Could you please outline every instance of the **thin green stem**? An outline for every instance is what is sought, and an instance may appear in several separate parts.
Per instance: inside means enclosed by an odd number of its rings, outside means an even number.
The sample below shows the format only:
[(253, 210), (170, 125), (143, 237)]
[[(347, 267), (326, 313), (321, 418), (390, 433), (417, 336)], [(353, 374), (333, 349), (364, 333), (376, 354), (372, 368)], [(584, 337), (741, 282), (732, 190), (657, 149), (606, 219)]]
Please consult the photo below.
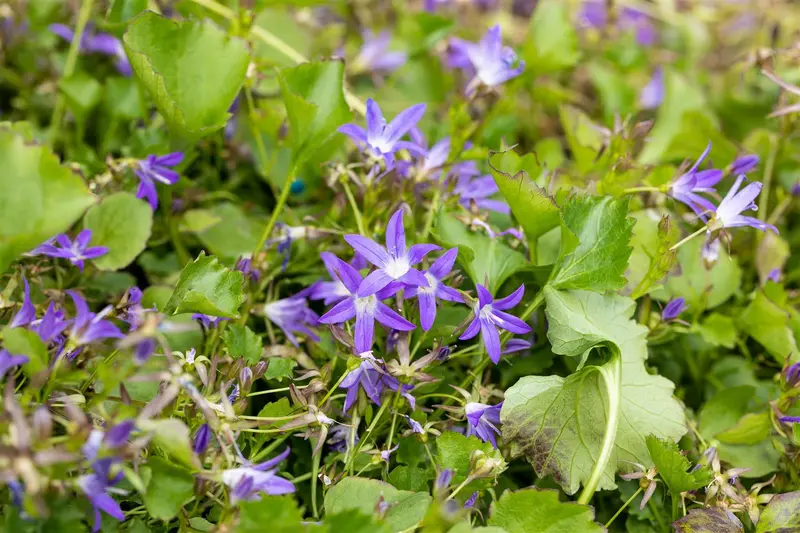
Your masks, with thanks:
[(780, 138), (773, 140), (766, 160), (763, 181), (763, 187), (759, 199), (757, 218), (762, 221), (767, 219), (768, 213), (768, 204), (776, 158), (781, 145)]
[(354, 196), (347, 181), (343, 179), (342, 184), (349, 203), (353, 212), (354, 216), (359, 232), (362, 236), (368, 237), (369, 236), (364, 225), (363, 218), (356, 201)]
[(364, 444), (368, 439), (382, 417), (387, 408), (388, 402), (384, 402), (373, 419), (364, 436), (362, 437), (349, 458), (344, 470), (349, 470)]
[(262, 136), (259, 131), (256, 125), (257, 118), (255, 112), (255, 106), (250, 87), (245, 86), (244, 89), (245, 98), (247, 102), (248, 111), (248, 115), (251, 132), (254, 138), (259, 157), (261, 160), (261, 168), (260, 170), (263, 176), (267, 176), (267, 171), (268, 157)]
[(424, 227), (420, 238), (420, 242), (424, 242), (427, 238), (432, 228), (433, 221), (436, 213), (439, 207), (442, 192), (440, 187), (436, 187), (427, 215)]
[(637, 491), (626, 501), (624, 503), (610, 519), (606, 523), (603, 527), (608, 528), (614, 521), (631, 502), (641, 493), (643, 489), (640, 486)]
[(350, 372), (344, 372), (334, 386), (330, 388), (326, 395), (318, 404), (319, 407), (322, 408), (333, 393), (340, 385), (342, 383), (349, 373)]
[[(63, 72), (62, 79), (68, 79), (73, 75), (76, 66), (83, 34), (91, 16), (93, 4), (93, 0), (82, 0), (75, 30), (68, 53)], [(49, 140), (51, 145), (55, 144), (55, 139), (59, 132), (66, 107), (66, 100), (59, 90), (57, 97), (51, 121), (49, 133)]]
[(628, 188), (623, 190), (623, 194), (631, 194), (641, 192), (660, 192), (660, 189), (658, 187), (646, 186), (642, 186), (640, 187), (636, 187)]
[(678, 249), (679, 247), (693, 239), (698, 236), (707, 231), (707, 227), (703, 226), (695, 232), (680, 241), (671, 247), (670, 250), (671, 251)]
[(620, 354), (616, 353), (611, 362), (611, 369), (606, 366), (597, 367), (604, 381), (608, 396), (608, 416), (602, 448), (591, 473), (577, 502), (585, 505), (589, 503), (605, 471), (614, 449), (618, 426), (622, 395), (621, 386), (622, 363)]
[(310, 439), (311, 448), (313, 457), (312, 462), (311, 493), (312, 507), (312, 511), (314, 519), (319, 519), (319, 513), (317, 501), (317, 484), (321, 453), (314, 453), (316, 444), (314, 439)]
[(287, 202), (295, 172), (295, 167), (293, 164), (286, 178), (286, 180), (281, 191), (276, 205), (273, 210), (272, 214), (259, 240), (257, 245), (254, 249), (252, 256), (256, 257), (258, 253), (262, 250), (284, 208)]
[(446, 502), (454, 498), (468, 483), (472, 481), (472, 477), (471, 476), (467, 476), (463, 482), (446, 498)]

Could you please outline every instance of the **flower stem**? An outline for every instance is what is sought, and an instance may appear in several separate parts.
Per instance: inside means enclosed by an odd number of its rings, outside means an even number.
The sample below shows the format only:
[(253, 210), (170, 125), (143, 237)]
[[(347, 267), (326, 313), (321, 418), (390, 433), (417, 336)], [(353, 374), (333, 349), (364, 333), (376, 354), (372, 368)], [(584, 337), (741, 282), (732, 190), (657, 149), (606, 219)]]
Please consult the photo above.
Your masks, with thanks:
[(312, 512), (315, 520), (319, 518), (319, 513), (317, 501), (317, 486), (319, 467), (320, 465), (321, 453), (314, 453), (316, 444), (314, 439), (310, 439), (312, 454), (312, 465), (311, 488)]
[(767, 219), (769, 198), (775, 163), (781, 144), (780, 138), (783, 138), (782, 134), (778, 139), (773, 139), (765, 164), (763, 183), (763, 187), (759, 199), (757, 218), (763, 221)]
[[(91, 17), (92, 9), (94, 0), (82, 0), (74, 35), (69, 49), (61, 80), (70, 78), (74, 74), (81, 43), (85, 29)], [(51, 145), (53, 145), (58, 134), (66, 107), (66, 100), (59, 90), (53, 112), (49, 133), (49, 140)]]
[(445, 501), (448, 501), (454, 498), (467, 484), (473, 480), (471, 476), (467, 476), (463, 482), (447, 497)]
[(612, 359), (610, 367), (604, 366), (597, 368), (604, 380), (608, 396), (608, 416), (602, 448), (591, 473), (578, 500), (580, 504), (588, 504), (592, 497), (605, 471), (614, 449), (618, 426), (622, 395), (621, 386), (622, 363), (621, 356), (618, 352)]
[(346, 195), (353, 211), (354, 216), (359, 232), (362, 236), (369, 237), (363, 222), (363, 218), (353, 194), (346, 179), (341, 181)]
[(680, 241), (674, 245), (668, 250), (672, 251), (677, 250), (681, 246), (699, 235), (707, 231), (707, 227), (703, 226), (695, 232)]
[(364, 444), (368, 439), (382, 417), (383, 414), (386, 410), (388, 403), (384, 402), (373, 419), (364, 436), (359, 442), (350, 456), (347, 463), (344, 468), (344, 470), (349, 470)]
[(420, 242), (424, 242), (427, 238), (432, 228), (433, 221), (436, 213), (438, 211), (441, 198), (441, 187), (436, 187), (427, 215), (425, 223), (420, 240)]
[(286, 180), (280, 193), (277, 203), (274, 208), (271, 216), (251, 256), (256, 257), (262, 250), (287, 202), (296, 169), (294, 163), (286, 177)]
[(626, 501), (623, 504), (611, 518), (605, 523), (604, 528), (608, 528), (613, 522), (630, 503), (641, 493), (643, 489), (640, 486), (637, 491)]
[(643, 186), (639, 187), (635, 187), (629, 188), (623, 190), (623, 194), (631, 194), (641, 192), (660, 192), (660, 188), (649, 186)]

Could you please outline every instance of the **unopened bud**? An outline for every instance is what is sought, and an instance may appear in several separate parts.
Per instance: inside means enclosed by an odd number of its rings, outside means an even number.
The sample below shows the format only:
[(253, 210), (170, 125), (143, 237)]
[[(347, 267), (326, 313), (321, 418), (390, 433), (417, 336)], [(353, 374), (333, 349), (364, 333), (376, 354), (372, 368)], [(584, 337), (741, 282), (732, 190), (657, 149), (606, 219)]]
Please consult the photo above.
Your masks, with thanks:
[(253, 381), (253, 371), (248, 367), (243, 367), (239, 373), (239, 380), (241, 388), (245, 392), (249, 391), (252, 385)]
[(253, 379), (256, 380), (261, 378), (265, 374), (268, 365), (266, 361), (259, 361), (253, 368)]
[(472, 468), (470, 476), (475, 479), (495, 476), (504, 469), (504, 463), (502, 459), (495, 459), (488, 456), (480, 450), (476, 450), (471, 456), (470, 461)]
[(208, 446), (210, 439), (211, 432), (210, 428), (208, 424), (202, 424), (194, 436), (193, 449), (196, 454), (201, 455), (204, 453)]

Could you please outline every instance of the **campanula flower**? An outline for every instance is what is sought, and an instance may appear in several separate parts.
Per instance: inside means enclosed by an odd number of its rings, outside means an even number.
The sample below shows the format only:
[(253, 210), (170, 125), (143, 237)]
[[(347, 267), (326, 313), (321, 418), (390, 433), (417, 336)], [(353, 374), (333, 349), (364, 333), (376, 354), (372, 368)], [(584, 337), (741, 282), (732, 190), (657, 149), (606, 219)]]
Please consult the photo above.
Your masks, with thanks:
[(665, 96), (665, 86), (663, 69), (659, 66), (654, 72), (648, 83), (641, 91), (639, 95), (639, 104), (642, 109), (654, 109), (660, 106)]
[(666, 321), (672, 320), (678, 317), (686, 308), (685, 299), (680, 297), (674, 299), (667, 303), (662, 312), (662, 319)]
[(701, 249), (701, 256), (706, 267), (708, 269), (712, 268), (718, 261), (721, 248), (720, 239), (709, 236), (705, 241)]
[(450, 65), (463, 66), (463, 54), (468, 59), (474, 78), (468, 85), (466, 92), (470, 95), (479, 84), (492, 88), (500, 85), (513, 78), (519, 76), (525, 69), (525, 61), (519, 61), (515, 52), (509, 47), (504, 47), (502, 43), (501, 30), (500, 25), (495, 25), (487, 31), (486, 35), (477, 44), (459, 40), (450, 44), (454, 55), (451, 59)]
[[(96, 53), (115, 58), (115, 65), (119, 73), (125, 76), (132, 76), (132, 68), (120, 40), (110, 34), (99, 32), (95, 33), (92, 27), (87, 26), (81, 38), (79, 49), (84, 52), (89, 53)], [(74, 38), (74, 34), (73, 30), (62, 24), (53, 24), (49, 26), (50, 31), (65, 40), (71, 43)]]
[(688, 206), (705, 221), (708, 214), (714, 211), (714, 205), (708, 200), (697, 193), (715, 193), (714, 187), (724, 176), (723, 170), (711, 169), (700, 171), (696, 170), (710, 152), (711, 144), (710, 142), (705, 150), (688, 171), (677, 178), (670, 186), (669, 195)]
[(525, 322), (503, 311), (514, 308), (521, 300), (524, 294), (524, 285), (522, 285), (509, 296), (495, 301), (489, 291), (481, 285), (477, 284), (478, 300), (474, 309), (474, 319), (460, 337), (460, 340), (468, 340), (480, 333), (481, 337), (491, 361), (498, 364), (501, 354), (501, 350), (498, 327), (516, 334), (527, 334), (532, 330)]
[(735, 175), (745, 174), (756, 168), (759, 162), (759, 156), (755, 155), (744, 155), (735, 159), (732, 164), (728, 168), (728, 173)]
[(77, 355), (75, 348), (110, 338), (121, 338), (124, 336), (115, 324), (103, 318), (112, 310), (112, 306), (108, 306), (98, 313), (91, 312), (85, 300), (76, 291), (68, 290), (67, 292), (73, 300), (76, 310), (75, 318), (72, 320), (69, 333), (70, 343), (73, 348), (69, 356)]
[(252, 259), (249, 257), (240, 257), (237, 262), (235, 266), (235, 270), (242, 272), (245, 278), (251, 280), (249, 281), (257, 282), (261, 279), (261, 274), (259, 270), (252, 265)]
[(81, 450), (85, 458), (91, 461), (97, 458), (101, 448), (112, 450), (122, 447), (128, 440), (135, 427), (135, 420), (125, 420), (113, 426), (106, 431), (96, 428), (91, 430)]
[(371, 97), (366, 104), (366, 129), (353, 123), (342, 125), (337, 131), (346, 135), (355, 141), (361, 149), (365, 149), (375, 157), (382, 157), (385, 161), (388, 168), (394, 168), (394, 155), (398, 150), (405, 149), (413, 153), (419, 153), (418, 147), (414, 143), (401, 140), (419, 121), (425, 113), (426, 104), (418, 104), (408, 108), (400, 113), (388, 124), (378, 104)]
[(260, 464), (252, 465), (246, 462), (243, 466), (222, 471), (222, 482), (229, 487), (231, 503), (235, 504), (239, 501), (248, 501), (259, 500), (262, 492), (271, 495), (281, 495), (295, 492), (295, 487), (291, 482), (277, 475), (277, 465), (288, 457), (290, 451), (288, 447), (284, 452), (272, 459)]
[(92, 236), (92, 230), (84, 229), (76, 235), (74, 242), (65, 234), (61, 234), (55, 237), (54, 241), (48, 241), (42, 244), (38, 247), (30, 252), (33, 255), (43, 255), (56, 258), (66, 259), (82, 271), (84, 267), (84, 261), (105, 255), (109, 249), (103, 246), (89, 247)]
[(350, 425), (341, 424), (335, 426), (330, 430), (328, 442), (331, 450), (335, 452), (342, 452), (347, 450), (351, 445), (351, 436), (353, 440), (352, 444), (354, 445), (358, 443), (360, 439), (354, 427)]
[(400, 289), (396, 283), (388, 285), (376, 293), (365, 296), (359, 296), (359, 289), (366, 282), (355, 269), (340, 259), (335, 258), (335, 271), (349, 292), (349, 296), (337, 304), (319, 319), (319, 323), (332, 324), (340, 324), (355, 318), (355, 348), (358, 353), (364, 353), (372, 349), (374, 334), (374, 324), (375, 320), (389, 328), (402, 331), (414, 330), (415, 326), (381, 301), (394, 295)]
[(182, 161), (185, 155), (181, 152), (174, 152), (161, 156), (149, 155), (143, 160), (138, 161), (135, 167), (134, 172), (140, 180), (140, 182), (136, 197), (142, 199), (146, 199), (154, 212), (158, 206), (158, 195), (156, 187), (156, 182), (168, 185), (174, 185), (179, 179), (179, 174), (170, 168), (179, 165)]
[(468, 509), (473, 508), (476, 502), (479, 495), (479, 491), (476, 491), (472, 493), (472, 494), (465, 502), (463, 508)]
[(407, 61), (407, 55), (405, 52), (395, 51), (389, 51), (389, 47), (391, 39), (391, 34), (387, 31), (383, 31), (375, 37), (369, 30), (363, 34), (364, 42), (358, 55), (355, 59), (352, 64), (353, 71), (357, 73), (364, 72), (372, 72), (382, 74), (388, 74), (400, 67)]
[(208, 447), (210, 440), (211, 432), (210, 425), (203, 423), (194, 435), (192, 447), (193, 451), (198, 455), (202, 455)]
[[(417, 180), (439, 180), (443, 173), (443, 167), (448, 163), (451, 147), (451, 141), (449, 137), (445, 137), (430, 147), (421, 131), (415, 127), (410, 132), (411, 139), (418, 147), (418, 158), (416, 176)], [(462, 161), (450, 165), (445, 175), (466, 176), (475, 176), (480, 173), (475, 161)], [(407, 162), (404, 169), (399, 161), (397, 165), (398, 172), (405, 177), (410, 177), (411, 164)], [(466, 143), (465, 148), (471, 147), (471, 143)]]
[(36, 311), (30, 299), (30, 288), (27, 279), (23, 276), (24, 291), (23, 292), (23, 303), (20, 309), (14, 316), (9, 324), (9, 328), (21, 327), (29, 324), (36, 319)]
[(746, 178), (745, 175), (740, 175), (717, 208), (709, 225), (710, 230), (726, 228), (747, 226), (755, 228), (761, 231), (771, 230), (778, 234), (777, 227), (753, 217), (740, 215), (743, 211), (756, 210), (757, 206), (754, 201), (761, 191), (762, 186), (761, 182), (752, 182), (740, 190), (742, 184)]
[(475, 435), (483, 441), (492, 443), (493, 447), (497, 448), (496, 436), (500, 434), (500, 413), (503, 402), (493, 406), (475, 402), (468, 402), (465, 407), (465, 412), (467, 420), (467, 436)]
[(478, 177), (462, 176), (453, 191), (458, 198), (461, 205), (468, 209), (473, 205), (479, 208), (493, 211), (505, 214), (510, 214), (510, 207), (503, 201), (490, 199), (492, 196), (499, 192), (499, 188), (491, 175), (487, 175)]
[(786, 384), (790, 387), (794, 387), (800, 384), (800, 363), (794, 363), (786, 369), (785, 378)]
[(783, 416), (779, 417), (779, 420), (784, 423), (789, 423), (791, 424), (800, 423), (800, 416), (790, 416), (786, 415), (788, 416)]
[(522, 339), (510, 339), (506, 344), (502, 351), (502, 355), (514, 353), (527, 350), (531, 348), (532, 344), (530, 341)]
[(378, 269), (368, 275), (358, 289), (358, 297), (364, 297), (374, 294), (388, 285), (393, 281), (398, 281), (411, 286), (427, 286), (428, 282), (423, 274), (412, 266), (422, 261), (425, 256), (432, 251), (441, 249), (438, 245), (428, 244), (416, 244), (407, 249), (403, 219), (403, 208), (401, 207), (390, 218), (386, 231), (386, 248), (381, 246), (371, 239), (358, 234), (349, 234), (344, 237), (348, 243)]
[(411, 429), (412, 433), (420, 434), (424, 434), (425, 430), (421, 424), (417, 421), (407, 415), (403, 415), (408, 423)]
[(11, 368), (22, 365), (28, 362), (29, 358), (24, 355), (13, 355), (4, 349), (0, 349), (0, 381), (1, 383), (6, 374)]
[[(622, 6), (617, 14), (616, 21), (617, 27), (623, 31), (634, 31), (637, 43), (644, 46), (650, 46), (654, 44), (657, 37), (657, 31), (649, 17), (644, 12), (632, 7)], [(605, 0), (591, 0), (583, 3), (579, 18), (581, 25), (585, 27), (600, 28), (605, 27), (609, 19)]]
[(338, 259), (335, 255), (329, 252), (321, 252), (320, 256), (327, 271), (333, 281), (322, 281), (315, 284), (310, 296), (311, 300), (323, 300), (324, 305), (330, 305), (350, 296), (350, 293), (339, 277), (336, 271), (336, 262)]
[(283, 331), (289, 341), (295, 346), (299, 346), (299, 342), (294, 333), (298, 332), (306, 334), (314, 341), (318, 341), (319, 337), (308, 327), (318, 325), (319, 316), (309, 308), (306, 294), (311, 292), (307, 289), (293, 296), (265, 304), (263, 309), (266, 317)]
[(424, 274), (429, 286), (411, 287), (405, 292), (408, 298), (418, 297), (421, 325), (424, 331), (430, 330), (434, 323), (437, 311), (436, 302), (437, 298), (441, 300), (463, 303), (463, 298), (456, 290), (443, 284), (441, 280), (450, 273), (454, 265), (458, 252), (458, 248), (452, 248), (436, 260)]
[(384, 377), (391, 377), (379, 370), (376, 362), (365, 360), (358, 367), (349, 372), (340, 385), (339, 387), (347, 390), (344, 408), (345, 412), (349, 410), (355, 402), (357, 398), (359, 388), (362, 388), (370, 400), (377, 405), (381, 405), (381, 395), (386, 386)]
[(116, 492), (112, 487), (124, 477), (121, 471), (112, 478), (110, 472), (115, 460), (111, 458), (104, 458), (93, 463), (93, 473), (78, 477), (78, 485), (91, 504), (95, 514), (93, 533), (99, 532), (101, 527), (101, 511), (120, 521), (124, 521), (124, 514), (118, 503), (111, 497), (110, 492)]
[(191, 319), (199, 321), (202, 327), (207, 330), (212, 328), (218, 326), (220, 322), (224, 321), (229, 319), (222, 317), (217, 317), (200, 313), (196, 313), (192, 315)]

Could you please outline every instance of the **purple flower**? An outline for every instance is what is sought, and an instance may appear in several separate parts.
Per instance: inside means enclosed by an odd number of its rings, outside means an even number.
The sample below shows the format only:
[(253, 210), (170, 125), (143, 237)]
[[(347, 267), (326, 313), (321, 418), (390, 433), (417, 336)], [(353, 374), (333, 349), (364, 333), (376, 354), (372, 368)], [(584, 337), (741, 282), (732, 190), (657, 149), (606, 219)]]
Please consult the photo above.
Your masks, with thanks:
[[(616, 19), (617, 25), (622, 31), (635, 31), (636, 39), (637, 43), (644, 46), (649, 46), (654, 44), (657, 36), (656, 29), (646, 14), (639, 10), (631, 7), (622, 7), (620, 10)], [(586, 27), (602, 28), (608, 23), (608, 16), (605, 0), (593, 0), (584, 2), (580, 17), (581, 24)]]
[(217, 326), (221, 321), (230, 320), (222, 317), (217, 317), (209, 315), (198, 313), (194, 313), (191, 318), (199, 321), (203, 328), (207, 330)]
[(388, 74), (400, 67), (407, 61), (407, 53), (398, 51), (392, 52), (388, 50), (391, 38), (391, 34), (387, 31), (381, 32), (378, 36), (374, 36), (369, 30), (363, 34), (364, 43), (358, 55), (353, 62), (353, 69), (357, 72), (372, 72)]
[(686, 309), (685, 299), (680, 297), (674, 299), (667, 303), (662, 312), (662, 319), (666, 321), (672, 320), (676, 318)]
[(344, 407), (344, 411), (348, 411), (357, 399), (359, 387), (363, 389), (369, 399), (377, 405), (381, 405), (381, 395), (386, 385), (382, 378), (387, 375), (377, 368), (377, 363), (369, 360), (364, 360), (358, 367), (349, 372), (340, 385), (339, 387), (347, 390)]
[[(108, 306), (99, 313), (96, 314), (90, 311), (86, 302), (76, 291), (68, 290), (67, 292), (73, 300), (76, 310), (76, 315), (72, 322), (69, 333), (70, 339), (70, 344), (75, 348), (110, 338), (121, 338), (124, 336), (118, 328), (113, 323), (103, 318), (112, 310), (112, 306)], [(78, 353), (74, 349), (68, 356), (73, 356)]]
[(479, 493), (480, 492), (476, 491), (472, 493), (472, 494), (465, 502), (464, 504), (464, 508), (467, 509), (474, 507), (475, 504), (477, 500)]
[(30, 299), (30, 288), (27, 279), (23, 276), (24, 291), (23, 296), (23, 303), (21, 308), (14, 316), (9, 324), (9, 328), (21, 327), (29, 324), (35, 320), (36, 316), (36, 311)]
[(135, 428), (135, 420), (126, 420), (113, 426), (107, 431), (97, 428), (91, 430), (88, 437), (81, 450), (86, 458), (91, 461), (95, 459), (99, 453), (101, 448), (112, 450), (119, 448), (126, 444), (131, 434)]
[(320, 256), (327, 271), (333, 281), (324, 281), (316, 283), (313, 290), (311, 292), (310, 299), (315, 300), (323, 300), (324, 305), (330, 305), (350, 296), (350, 292), (341, 280), (336, 272), (336, 262), (338, 259), (335, 255), (329, 252), (321, 252)]
[(451, 469), (446, 468), (438, 474), (435, 482), (434, 489), (436, 491), (440, 491), (448, 488), (451, 482), (453, 477), (453, 473)]
[(342, 452), (348, 449), (351, 444), (350, 440), (353, 435), (353, 444), (357, 444), (360, 439), (354, 427), (350, 425), (341, 424), (335, 426), (330, 430), (328, 442), (331, 450), (335, 452)]
[(474, 434), (484, 442), (489, 442), (497, 449), (496, 436), (500, 434), (500, 413), (503, 402), (493, 406), (475, 402), (466, 403), (465, 412), (468, 424), (467, 427), (467, 437)]
[(759, 157), (756, 155), (744, 155), (735, 159), (728, 169), (728, 173), (735, 175), (745, 174), (756, 168), (759, 162)]
[(11, 368), (22, 365), (28, 362), (29, 358), (24, 355), (13, 355), (4, 349), (0, 349), (0, 381), (1, 383), (5, 375)]
[(463, 298), (456, 290), (443, 284), (441, 280), (451, 272), (458, 253), (458, 248), (452, 248), (435, 261), (424, 275), (428, 282), (428, 286), (412, 287), (406, 291), (406, 296), (410, 298), (417, 297), (419, 304), (421, 325), (424, 331), (430, 330), (435, 320), (437, 311), (436, 299), (463, 303)]
[(651, 78), (647, 84), (641, 91), (639, 95), (639, 104), (642, 109), (653, 109), (659, 107), (663, 100), (665, 95), (664, 75), (662, 67), (659, 67), (655, 69)]
[(404, 416), (408, 423), (411, 429), (412, 433), (420, 434), (424, 434), (425, 431), (421, 424), (409, 416), (405, 414)]
[(787, 368), (786, 373), (785, 381), (789, 387), (794, 387), (800, 383), (800, 363), (794, 363)]
[[(81, 51), (88, 53), (97, 53), (115, 58), (115, 65), (119, 73), (125, 76), (131, 76), (132, 72), (131, 66), (126, 55), (123, 47), (121, 41), (111, 34), (103, 33), (95, 33), (91, 27), (87, 26), (84, 31), (79, 47)], [(71, 43), (74, 38), (74, 34), (73, 30), (62, 24), (53, 24), (49, 26), (50, 31), (65, 40)]]
[(469, 209), (473, 204), (479, 208), (490, 210), (505, 214), (510, 214), (510, 207), (505, 202), (489, 198), (500, 191), (492, 175), (479, 176), (481, 177), (462, 176), (453, 191), (455, 195), (459, 197), (459, 201), (465, 208)]
[(713, 212), (715, 208), (711, 202), (697, 193), (715, 193), (714, 187), (722, 178), (724, 174), (721, 170), (713, 169), (697, 171), (698, 166), (704, 161), (711, 148), (710, 142), (704, 151), (691, 168), (672, 183), (669, 191), (669, 195), (688, 206), (700, 217), (705, 220), (708, 213)]
[(260, 271), (252, 266), (252, 259), (248, 257), (240, 257), (235, 266), (235, 270), (242, 272), (245, 278), (247, 278), (254, 282), (259, 282), (261, 275)]
[(800, 416), (783, 416), (779, 418), (779, 420), (784, 423), (789, 423), (793, 424), (796, 423), (800, 423)]
[(57, 344), (61, 342), (61, 334), (69, 324), (69, 322), (63, 309), (56, 309), (54, 302), (50, 302), (48, 308), (42, 318), (31, 323), (30, 329), (38, 334), (42, 341), (46, 343), (54, 342)]
[(772, 281), (776, 283), (780, 283), (781, 272), (780, 268), (773, 268), (768, 274), (766, 278), (767, 280)]
[(182, 152), (174, 152), (161, 156), (149, 155), (143, 160), (139, 160), (135, 168), (134, 172), (140, 180), (140, 182), (136, 197), (142, 199), (146, 199), (154, 212), (158, 208), (158, 196), (155, 183), (159, 182), (166, 185), (174, 185), (179, 179), (179, 174), (170, 168), (180, 164), (185, 156)]
[(80, 231), (73, 242), (66, 234), (61, 234), (55, 237), (55, 242), (58, 246), (51, 241), (46, 242), (30, 252), (33, 255), (43, 255), (56, 258), (61, 258), (66, 259), (83, 271), (85, 260), (92, 259), (105, 255), (108, 251), (108, 247), (89, 247), (92, 235), (92, 230), (86, 229)]
[(501, 29), (499, 25), (495, 25), (487, 31), (486, 35), (476, 44), (463, 41), (455, 41), (455, 54), (450, 63), (463, 68), (464, 64), (463, 58), (465, 54), (475, 78), (468, 84), (467, 93), (471, 93), (479, 83), (489, 87), (495, 87), (519, 75), (524, 71), (525, 61), (519, 61), (514, 51), (510, 48), (502, 45)]
[(277, 475), (276, 465), (286, 459), (290, 451), (288, 447), (283, 453), (268, 461), (257, 465), (246, 464), (243, 466), (222, 471), (222, 482), (230, 488), (230, 499), (233, 504), (243, 500), (248, 501), (259, 500), (262, 492), (271, 495), (281, 495), (295, 492), (295, 487), (291, 482)]
[(337, 304), (319, 319), (319, 323), (332, 324), (341, 324), (355, 317), (355, 348), (358, 353), (363, 353), (371, 350), (374, 336), (374, 324), (376, 320), (385, 326), (399, 331), (410, 331), (415, 328), (414, 324), (405, 319), (381, 301), (394, 295), (399, 288), (396, 284), (391, 284), (374, 294), (362, 297), (358, 295), (359, 287), (363, 287), (366, 280), (362, 281), (361, 275), (352, 267), (340, 259), (335, 258), (335, 271), (349, 292), (349, 296)]
[(740, 187), (745, 179), (745, 175), (740, 175), (716, 209), (715, 215), (709, 226), (710, 230), (735, 227), (749, 226), (762, 231), (769, 229), (778, 234), (777, 227), (752, 217), (740, 215), (743, 211), (756, 210), (757, 206), (754, 201), (761, 191), (762, 186), (761, 182), (751, 182), (740, 191)]
[(383, 157), (388, 168), (394, 168), (394, 155), (398, 150), (405, 149), (418, 154), (419, 150), (415, 144), (408, 141), (401, 140), (419, 121), (425, 112), (426, 104), (418, 104), (408, 108), (400, 113), (388, 125), (378, 104), (371, 98), (367, 100), (366, 129), (353, 123), (342, 125), (337, 131), (348, 136), (358, 144), (362, 150), (366, 148), (374, 157)]
[(399, 448), (399, 444), (394, 447), (390, 449), (380, 451), (379, 454), (382, 460), (388, 463), (390, 462), (390, 458), (392, 453), (394, 452)]
[(495, 301), (489, 291), (478, 283), (477, 288), (479, 300), (474, 309), (474, 319), (460, 337), (460, 340), (467, 340), (473, 338), (480, 332), (483, 343), (492, 362), (498, 364), (501, 354), (501, 350), (498, 327), (516, 334), (527, 334), (532, 330), (525, 322), (503, 311), (516, 307), (524, 295), (524, 285), (522, 285), (509, 296)]
[(115, 459), (107, 458), (96, 461), (93, 466), (94, 473), (78, 477), (78, 484), (94, 509), (95, 518), (93, 528), (93, 533), (100, 531), (101, 525), (101, 511), (120, 521), (124, 521), (124, 514), (119, 505), (110, 495), (113, 486), (121, 480), (124, 475), (120, 471), (114, 478), (110, 477), (110, 471)]
[(357, 234), (349, 234), (344, 237), (348, 243), (378, 269), (368, 275), (358, 289), (358, 297), (364, 297), (374, 294), (388, 285), (393, 281), (398, 281), (411, 286), (428, 286), (428, 281), (423, 274), (412, 266), (422, 261), (425, 256), (432, 251), (441, 249), (438, 245), (428, 244), (416, 244), (407, 249), (403, 219), (403, 208), (401, 207), (390, 218), (386, 231), (386, 249), (371, 239)]
[(198, 455), (202, 455), (208, 447), (210, 441), (211, 431), (209, 425), (204, 423), (200, 427), (197, 431), (194, 436), (192, 449)]
[(503, 355), (528, 350), (533, 345), (530, 341), (522, 339), (510, 339), (506, 344), (502, 352)]
[(317, 325), (320, 317), (309, 308), (305, 295), (311, 291), (307, 289), (291, 297), (264, 304), (264, 312), (268, 319), (282, 330), (290, 342), (295, 346), (299, 346), (299, 342), (294, 333), (299, 332), (306, 334), (314, 341), (318, 341), (319, 337), (308, 327)]

